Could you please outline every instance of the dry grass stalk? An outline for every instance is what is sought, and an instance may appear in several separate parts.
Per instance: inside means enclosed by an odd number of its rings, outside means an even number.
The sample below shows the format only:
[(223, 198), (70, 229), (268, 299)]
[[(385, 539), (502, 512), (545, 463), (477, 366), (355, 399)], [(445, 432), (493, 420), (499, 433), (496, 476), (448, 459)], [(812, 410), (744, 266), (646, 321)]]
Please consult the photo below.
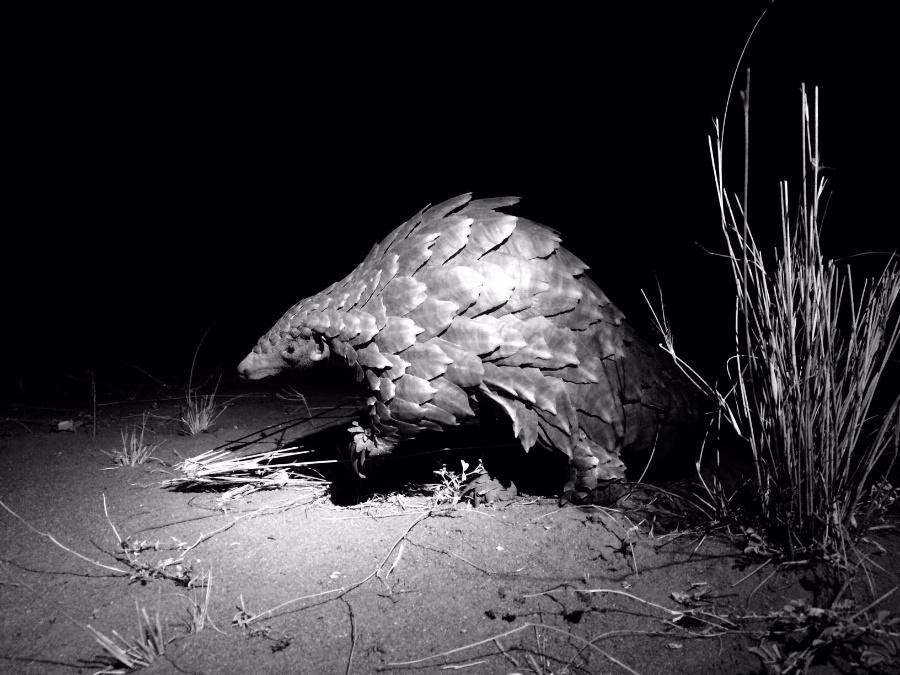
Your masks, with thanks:
[(201, 484), (222, 486), (227, 485), (253, 485), (271, 487), (297, 486), (306, 487), (319, 487), (324, 491), (329, 483), (324, 479), (312, 476), (300, 475), (290, 470), (323, 463), (333, 463), (338, 460), (327, 460), (278, 462), (285, 457), (294, 457), (312, 452), (311, 450), (302, 450), (296, 446), (238, 457), (233, 457), (230, 451), (209, 451), (191, 458), (184, 459), (174, 467), (185, 475), (168, 480), (165, 485)]
[[(394, 668), (403, 668), (413, 666), (418, 666), (429, 661), (446, 657), (476, 648), (488, 644), (495, 644), (500, 652), (505, 658), (509, 658), (508, 650), (499, 643), (500, 640), (530, 629), (534, 630), (539, 653), (543, 659), (547, 656), (538, 630), (544, 630), (561, 635), (569, 640), (583, 645), (582, 650), (589, 649), (614, 664), (624, 671), (633, 675), (638, 675), (638, 672), (608, 652), (599, 648), (595, 643), (597, 639), (588, 640), (578, 635), (547, 624), (527, 622), (522, 625), (484, 639), (438, 653), (415, 659), (404, 661), (389, 662), (385, 665)], [(549, 672), (551, 671), (535, 668), (535, 672)]]
[(127, 576), (129, 572), (123, 569), (101, 563), (86, 556), (66, 546), (60, 542), (50, 533), (39, 530), (13, 510), (0, 499), (0, 507), (5, 510), (22, 523), (30, 530), (36, 534), (49, 540), (56, 546), (80, 559), (104, 570)]
[(306, 399), (305, 395), (292, 386), (287, 386), (276, 394), (277, 398), (294, 403), (302, 403), (306, 411), (308, 418), (312, 418), (312, 414)]

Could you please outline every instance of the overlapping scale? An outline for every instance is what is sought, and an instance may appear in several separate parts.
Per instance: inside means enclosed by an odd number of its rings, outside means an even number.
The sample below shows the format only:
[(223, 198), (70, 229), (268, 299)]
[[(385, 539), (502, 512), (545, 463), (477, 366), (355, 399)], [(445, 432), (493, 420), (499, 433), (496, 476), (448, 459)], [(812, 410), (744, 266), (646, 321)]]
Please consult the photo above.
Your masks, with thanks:
[(472, 268), (478, 272), (482, 279), (481, 291), (475, 303), (468, 307), (465, 312), (465, 316), (474, 317), (489, 311), (501, 309), (509, 300), (516, 286), (514, 279), (499, 265), (481, 260), (472, 263)]
[(550, 369), (557, 369), (572, 365), (580, 365), (580, 359), (578, 358), (576, 338), (571, 331), (558, 327), (548, 318), (539, 316), (530, 318), (522, 322), (524, 327), (523, 334), (526, 341), (531, 344), (533, 339), (543, 339), (551, 357), (537, 360), (539, 367)]
[(380, 350), (396, 354), (415, 344), (417, 335), (422, 332), (421, 327), (417, 326), (412, 319), (405, 317), (388, 317), (386, 324), (378, 333), (374, 339)]
[(430, 342), (439, 346), (442, 351), (453, 361), (448, 366), (445, 376), (449, 381), (464, 389), (477, 387), (481, 384), (484, 374), (484, 364), (478, 356), (442, 338), (432, 338)]
[(498, 265), (514, 283), (514, 289), (504, 307), (507, 312), (519, 312), (532, 307), (536, 295), (550, 289), (550, 285), (544, 277), (542, 268), (509, 254), (498, 251), (493, 251), (484, 256), (482, 261)]
[(379, 386), (376, 395), (382, 402), (389, 403), (395, 399), (396, 391), (396, 386), (394, 381), (390, 377), (382, 376), (379, 380)]
[(527, 219), (518, 218), (516, 228), (502, 247), (502, 252), (525, 260), (532, 260), (538, 258), (546, 258), (559, 249), (561, 239), (558, 233)]
[(492, 317), (482, 316), (473, 319), (463, 316), (458, 316), (451, 322), (450, 327), (441, 335), (444, 339), (471, 354), (478, 356), (483, 356), (496, 350), (502, 344), (501, 326), (500, 322)]
[(380, 267), (367, 271), (366, 277), (366, 286), (364, 292), (362, 292), (356, 305), (361, 307), (368, 303), (375, 294), (380, 285), (382, 273)]
[(396, 398), (389, 404), (390, 414), (393, 419), (413, 424), (419, 422), (424, 418), (425, 412), (421, 405), (404, 399)]
[(423, 415), (425, 419), (443, 426), (456, 426), (458, 423), (454, 415), (447, 410), (433, 403), (426, 403), (421, 406), (423, 411)]
[(439, 220), (432, 224), (436, 229), (440, 223), (439, 237), (433, 244), (431, 248), (431, 256), (425, 265), (429, 268), (434, 268), (443, 265), (452, 257), (459, 253), (467, 244), (472, 225), (475, 221), (471, 218), (450, 217), (445, 225)]
[(387, 361), (390, 362), (389, 371), (385, 374), (393, 380), (395, 380), (403, 376), (406, 372), (410, 364), (400, 355), (387, 352), (382, 352), (382, 354)]
[(433, 233), (426, 235), (415, 235), (411, 236), (404, 242), (402, 247), (398, 247), (397, 275), (409, 275), (413, 274), (426, 263), (432, 254), (431, 249), (434, 240), (440, 236), (439, 233)]
[(432, 400), (435, 393), (436, 389), (430, 385), (429, 381), (411, 374), (407, 374), (395, 381), (396, 387), (396, 391), (395, 395), (405, 400), (413, 402), (418, 404), (422, 404)]
[(479, 220), (480, 227), (472, 228), (465, 250), (465, 258), (469, 260), (476, 260), (480, 258), (486, 253), (500, 246), (516, 230), (517, 217), (488, 212)]
[(424, 302), (428, 297), (426, 285), (409, 276), (400, 276), (395, 278), (387, 284), (381, 294), (381, 298), (384, 309), (387, 314), (400, 317), (404, 316)]
[(380, 351), (378, 347), (375, 343), (371, 343), (364, 348), (357, 350), (357, 358), (358, 362), (362, 367), (372, 369), (381, 369), (390, 368), (392, 364)]
[(556, 448), (571, 458), (574, 450), (575, 440), (571, 434), (564, 431), (559, 425), (558, 419), (553, 415), (542, 410), (536, 409), (535, 413), (537, 417), (538, 437), (548, 447)]
[[(499, 391), (508, 396), (518, 398), (535, 405), (539, 379), (543, 379), (543, 375), (535, 368), (501, 367), (485, 362), (483, 379), (485, 388), (490, 391)], [(547, 399), (541, 403), (545, 406), (553, 408), (553, 399)]]
[(347, 288), (347, 298), (344, 304), (344, 308), (349, 310), (355, 307), (359, 304), (360, 299), (368, 287), (366, 279), (355, 279), (351, 285)]
[(416, 279), (426, 285), (429, 298), (435, 298), (441, 300), (452, 302), (461, 308), (466, 308), (477, 300), (484, 282), (483, 278), (473, 267), (463, 266), (444, 267), (427, 269), (417, 275)]
[(372, 314), (365, 312), (359, 312), (357, 316), (359, 321), (359, 330), (356, 336), (349, 341), (353, 346), (359, 346), (368, 344), (378, 332), (379, 328)]
[(450, 325), (459, 312), (460, 306), (454, 302), (441, 300), (435, 297), (428, 297), (425, 301), (409, 313), (408, 317), (424, 330), (419, 335), (419, 341), (428, 340), (443, 333)]
[(439, 221), (449, 214), (461, 207), (467, 204), (471, 204), (472, 193), (465, 193), (458, 196), (431, 207), (421, 213), (421, 219), (424, 225), (432, 221)]
[(401, 246), (410, 233), (422, 224), (423, 220), (424, 211), (421, 211), (415, 215), (393, 231), (380, 243), (380, 254), (377, 259), (383, 258), (387, 254), (391, 252), (397, 247)]
[(330, 327), (330, 322), (327, 316), (322, 312), (317, 310), (308, 313), (305, 323), (313, 332), (320, 334), (324, 334), (326, 330)]
[(339, 310), (343, 310), (347, 308), (348, 302), (352, 292), (348, 290), (346, 286), (341, 286), (335, 293), (335, 301), (333, 304), (333, 308)]
[(379, 293), (371, 298), (360, 310), (371, 315), (379, 332), (387, 325), (388, 318), (388, 314), (384, 304), (384, 300), (383, 295)]
[(362, 317), (360, 312), (353, 310), (344, 313), (343, 321), (340, 336), (342, 340), (347, 341), (351, 340), (357, 337), (361, 331)]
[(402, 357), (410, 362), (408, 373), (427, 380), (431, 380), (444, 374), (448, 366), (454, 362), (437, 344), (430, 341), (423, 343), (417, 343), (401, 353)]
[[(490, 212), (502, 208), (519, 204), (520, 198), (513, 196), (505, 196), (507, 197), (482, 198), (471, 200), (464, 211), (475, 212)], [(471, 197), (471, 193), (467, 196)]]
[(432, 399), (433, 404), (445, 410), (451, 414), (456, 418), (469, 418), (474, 417), (474, 413), (469, 402), (469, 397), (465, 390), (454, 383), (445, 377), (441, 377), (431, 381), (431, 385), (436, 389)]
[[(559, 247), (554, 254), (554, 259), (558, 267), (566, 270), (573, 276), (580, 277), (585, 271), (589, 269), (589, 266), (579, 259), (579, 258), (563, 247)], [(595, 286), (590, 278), (582, 277), (586, 282), (590, 282)]]
[(399, 268), (399, 255), (395, 252), (388, 252), (381, 260), (379, 266), (380, 275), (378, 275), (378, 280), (374, 287), (374, 293), (380, 293), (387, 284), (398, 274)]
[(345, 313), (335, 309), (327, 309), (322, 313), (328, 323), (327, 327), (322, 332), (325, 337), (330, 339), (338, 337), (341, 333), (343, 329), (344, 319)]

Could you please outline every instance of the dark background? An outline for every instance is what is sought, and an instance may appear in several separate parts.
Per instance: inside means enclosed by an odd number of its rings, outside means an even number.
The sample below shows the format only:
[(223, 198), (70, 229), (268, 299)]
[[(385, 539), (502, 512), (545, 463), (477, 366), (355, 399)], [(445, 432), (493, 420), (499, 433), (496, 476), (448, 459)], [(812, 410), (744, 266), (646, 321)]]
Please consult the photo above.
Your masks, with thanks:
[[(722, 250), (707, 142), (714, 117), (721, 117), (738, 54), (766, 2), (595, 4), (591, 11), (510, 8), (490, 11), (447, 4), (444, 11), (361, 14), (349, 5), (330, 15), (85, 17), (43, 16), (23, 28), (28, 36), (14, 57), (4, 105), (16, 122), (6, 124), (8, 202), (3, 226), (4, 396), (21, 401), (85, 390), (89, 370), (105, 385), (127, 387), (151, 374), (162, 381), (184, 383), (196, 344), (206, 335), (197, 365), (202, 376), (222, 372), (228, 385), (239, 360), (289, 306), (351, 272), (375, 242), (424, 206), (470, 190), (478, 196), (519, 195), (524, 199), (515, 211), (560, 230), (567, 246), (592, 266), (592, 276), (637, 324), (646, 325), (648, 313), (638, 290), (661, 284), (682, 353), (714, 373), (731, 345), (732, 304), (728, 266), (702, 249)], [(751, 69), (751, 216), (759, 236), (777, 242), (777, 181), (799, 175), (800, 83), (821, 86), (821, 140), (832, 188), (825, 237), (827, 253), (836, 256), (896, 248), (900, 240), (894, 207), (897, 111), (888, 104), (896, 82), (896, 40), (882, 4), (778, 1), (760, 25), (745, 58)], [(737, 93), (728, 118), (731, 187), (740, 190), (743, 130)]]

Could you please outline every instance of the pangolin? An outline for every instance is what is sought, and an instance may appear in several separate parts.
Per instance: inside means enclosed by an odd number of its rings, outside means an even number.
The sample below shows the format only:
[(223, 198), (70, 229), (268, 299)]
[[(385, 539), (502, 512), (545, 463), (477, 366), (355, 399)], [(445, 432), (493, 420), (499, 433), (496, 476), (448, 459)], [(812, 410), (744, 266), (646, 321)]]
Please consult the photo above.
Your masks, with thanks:
[(623, 478), (629, 452), (667, 449), (683, 423), (698, 414), (690, 389), (664, 352), (638, 336), (620, 311), (587, 275), (587, 265), (563, 247), (557, 231), (500, 210), (518, 203), (517, 197), (473, 200), (469, 193), (419, 212), (373, 247), (361, 264), (342, 280), (291, 307), (237, 367), (243, 379), (261, 379), (288, 368), (305, 368), (328, 358), (344, 361), (366, 388), (368, 418), (359, 426), (352, 445), (357, 459), (393, 448), (396, 442), (427, 430), (442, 430), (475, 420), (478, 406), (494, 404), (526, 452), (537, 444), (564, 453), (570, 464), (570, 478), (563, 495), (577, 501), (597, 500), (601, 489)]

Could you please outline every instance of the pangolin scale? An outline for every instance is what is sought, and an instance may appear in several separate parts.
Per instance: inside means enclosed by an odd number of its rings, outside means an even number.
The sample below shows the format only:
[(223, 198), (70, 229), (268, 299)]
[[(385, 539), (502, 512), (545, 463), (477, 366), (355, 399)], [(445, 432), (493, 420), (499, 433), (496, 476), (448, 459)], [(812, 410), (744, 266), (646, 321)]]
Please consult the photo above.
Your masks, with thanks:
[(475, 408), (492, 402), (511, 425), (513, 433), (526, 451), (537, 444), (562, 452), (569, 458), (571, 477), (565, 492), (581, 500), (591, 499), (607, 482), (622, 480), (630, 451), (670, 450), (685, 422), (696, 418), (697, 408), (693, 393), (662, 350), (638, 336), (615, 305), (585, 273), (588, 266), (563, 247), (557, 231), (500, 210), (518, 203), (514, 197), (472, 200), (467, 193), (420, 212), (375, 245), (361, 264), (342, 280), (293, 306), (261, 339), (237, 369), (244, 379), (259, 379), (293, 367), (308, 367), (328, 357), (342, 359), (367, 389), (368, 420), (353, 444), (357, 454), (390, 450), (398, 440), (476, 420)]

